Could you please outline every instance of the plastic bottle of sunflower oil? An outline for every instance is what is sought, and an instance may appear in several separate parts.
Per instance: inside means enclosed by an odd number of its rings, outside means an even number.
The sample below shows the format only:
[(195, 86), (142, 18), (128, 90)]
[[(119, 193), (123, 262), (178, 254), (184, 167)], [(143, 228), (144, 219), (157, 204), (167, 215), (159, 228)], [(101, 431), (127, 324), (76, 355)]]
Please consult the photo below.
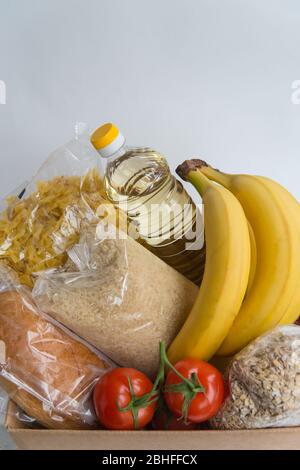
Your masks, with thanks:
[[(127, 147), (123, 136), (115, 125), (108, 123), (97, 129), (91, 136), (91, 142), (102, 157), (107, 159), (107, 164), (104, 182), (108, 199), (118, 208), (126, 213), (129, 221), (129, 225), (133, 226), (141, 243), (168, 264), (199, 285), (202, 279), (205, 260), (204, 233), (201, 213), (181, 184), (171, 173), (166, 159), (159, 153), (153, 149), (140, 147)], [(130, 229), (128, 234), (132, 235)]]

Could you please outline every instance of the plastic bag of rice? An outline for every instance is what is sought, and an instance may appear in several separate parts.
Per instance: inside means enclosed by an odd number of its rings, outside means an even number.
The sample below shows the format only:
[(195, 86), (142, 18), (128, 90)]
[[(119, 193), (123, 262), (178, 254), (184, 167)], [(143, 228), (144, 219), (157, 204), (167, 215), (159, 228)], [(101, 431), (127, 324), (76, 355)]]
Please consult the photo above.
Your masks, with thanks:
[(103, 352), (120, 365), (137, 368), (152, 376), (156, 373), (159, 361), (159, 343), (162, 339), (168, 346), (180, 329), (195, 300), (199, 288), (132, 239), (110, 227), (110, 230), (104, 230), (104, 224), (90, 227), (82, 233), (79, 243), (68, 252), (69, 259), (63, 270), (41, 273), (35, 284), (33, 295), (38, 306)]

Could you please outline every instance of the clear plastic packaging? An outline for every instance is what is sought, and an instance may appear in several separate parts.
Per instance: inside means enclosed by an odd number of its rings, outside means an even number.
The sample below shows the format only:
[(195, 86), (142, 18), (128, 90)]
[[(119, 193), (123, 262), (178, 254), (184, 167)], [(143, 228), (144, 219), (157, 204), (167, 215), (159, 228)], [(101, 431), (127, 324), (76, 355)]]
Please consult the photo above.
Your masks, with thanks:
[(112, 362), (99, 353), (89, 347), (62, 326), (42, 313), (33, 302), (30, 291), (25, 287), (19, 284), (14, 273), (5, 266), (0, 264), (0, 342), (1, 346), (0, 361), (0, 384), (13, 400), (32, 418), (45, 427), (59, 429), (76, 429), (97, 427), (97, 423), (91, 399), (91, 394), (94, 386), (98, 379), (113, 366)]
[(211, 421), (212, 427), (216, 429), (247, 429), (296, 426), (300, 426), (300, 326), (294, 325), (281, 326), (258, 338), (235, 356), (227, 371), (226, 376), (229, 387), (229, 394), (220, 410)]
[(90, 399), (94, 383), (107, 369), (115, 364), (139, 369), (154, 376), (159, 362), (159, 341), (164, 340), (167, 346), (178, 332), (191, 308), (198, 292), (198, 287), (126, 235), (127, 219), (106, 200), (99, 168), (99, 156), (86, 137), (80, 136), (51, 154), (31, 182), (10, 197), (0, 217), (0, 345), (4, 345), (0, 367), (0, 386), (4, 385), (10, 396), (26, 413), (46, 427), (71, 429), (92, 427), (96, 424)]
[(0, 259), (17, 272), (22, 283), (32, 288), (35, 273), (45, 269), (62, 266), (67, 259), (66, 250), (77, 241), (82, 224), (88, 223), (94, 219), (96, 210), (105, 199), (101, 175), (99, 169), (99, 156), (88, 140), (88, 134), (83, 134), (79, 132), (82, 126), (76, 125), (77, 133), (74, 140), (61, 147), (51, 154), (28, 185), (21, 188), (7, 199), (5, 208), (0, 215)]
[(152, 376), (156, 374), (159, 362), (159, 342), (163, 341), (168, 346), (180, 329), (195, 300), (198, 290), (194, 284), (143, 247), (138, 243), (102, 220), (96, 225), (91, 225), (83, 231), (79, 242), (68, 251), (69, 258), (63, 270), (45, 271), (38, 276), (33, 291), (33, 296), (38, 306), (44, 311), (101, 350), (115, 362), (123, 366), (136, 368)]

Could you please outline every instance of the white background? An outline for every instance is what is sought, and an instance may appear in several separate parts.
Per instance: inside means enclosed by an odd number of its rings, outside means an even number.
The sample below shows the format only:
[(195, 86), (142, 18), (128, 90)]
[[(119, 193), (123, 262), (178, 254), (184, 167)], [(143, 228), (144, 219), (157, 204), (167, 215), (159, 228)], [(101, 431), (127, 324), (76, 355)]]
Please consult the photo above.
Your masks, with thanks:
[(300, 106), (291, 104), (292, 82), (300, 78), (300, 0), (58, 0), (0, 0), (0, 78), (7, 84), (7, 104), (0, 107), (0, 198), (36, 171), (49, 152), (72, 137), (73, 125), (76, 120), (88, 121), (92, 129), (104, 121), (112, 120), (121, 128), (130, 144), (154, 146), (168, 157), (172, 169), (187, 157), (200, 156), (215, 166), (230, 172), (250, 172), (272, 176), (282, 182), (300, 198), (299, 174)]

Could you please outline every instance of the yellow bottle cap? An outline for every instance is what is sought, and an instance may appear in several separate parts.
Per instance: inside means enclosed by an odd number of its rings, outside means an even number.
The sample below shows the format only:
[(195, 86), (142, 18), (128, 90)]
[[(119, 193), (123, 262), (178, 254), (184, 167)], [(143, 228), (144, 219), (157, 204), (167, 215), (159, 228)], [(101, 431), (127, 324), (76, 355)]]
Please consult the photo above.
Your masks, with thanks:
[(91, 142), (96, 149), (97, 150), (99, 150), (106, 147), (112, 143), (118, 136), (119, 134), (119, 130), (114, 124), (110, 123), (106, 123), (94, 131), (94, 132), (91, 137)]

